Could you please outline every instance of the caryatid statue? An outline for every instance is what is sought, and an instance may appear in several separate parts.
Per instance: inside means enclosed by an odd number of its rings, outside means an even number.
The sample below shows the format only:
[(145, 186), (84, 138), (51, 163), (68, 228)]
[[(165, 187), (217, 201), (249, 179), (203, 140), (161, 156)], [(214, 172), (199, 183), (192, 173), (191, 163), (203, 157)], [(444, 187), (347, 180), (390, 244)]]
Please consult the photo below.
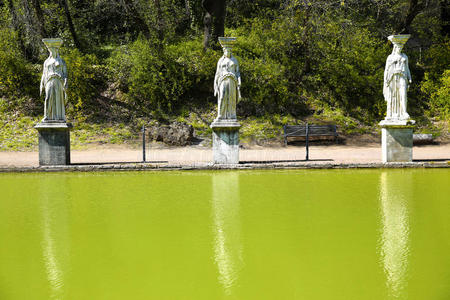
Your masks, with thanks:
[(223, 48), (224, 54), (219, 60), (217, 64), (217, 69), (214, 81), (214, 95), (218, 97), (218, 114), (216, 119), (217, 121), (224, 120), (236, 120), (236, 107), (237, 101), (241, 98), (240, 91), (241, 80), (238, 61), (232, 54), (232, 47), (236, 39), (237, 38), (219, 37), (219, 41)]
[(412, 81), (410, 71), (408, 65), (408, 58), (405, 54), (401, 52), (404, 45), (411, 35), (392, 35), (387, 38), (393, 43), (394, 47), (392, 52), (387, 58), (384, 76), (384, 83), (383, 92), (385, 100), (387, 103), (387, 110), (386, 121), (405, 121), (411, 119), (407, 111), (407, 92), (409, 85)]
[(56, 38), (42, 40), (48, 49), (50, 54), (48, 58), (44, 62), (42, 78), (41, 79), (40, 90), (41, 96), (43, 91), (45, 91), (45, 98), (44, 117), (43, 122), (54, 121), (66, 122), (65, 111), (65, 107), (67, 100), (66, 87), (67, 89), (67, 69), (65, 61), (59, 56), (59, 49), (63, 43), (62, 39)]

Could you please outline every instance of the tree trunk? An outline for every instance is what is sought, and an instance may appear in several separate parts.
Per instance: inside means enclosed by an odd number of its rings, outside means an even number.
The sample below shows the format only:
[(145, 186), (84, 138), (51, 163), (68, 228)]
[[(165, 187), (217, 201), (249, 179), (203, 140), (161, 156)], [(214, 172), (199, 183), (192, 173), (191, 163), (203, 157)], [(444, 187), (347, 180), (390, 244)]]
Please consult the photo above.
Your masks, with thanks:
[(204, 22), (204, 48), (211, 46), (211, 40), (215, 45), (218, 41), (218, 37), (223, 36), (224, 34), (224, 27), (226, 11), (226, 0), (203, 0), (202, 5), (205, 11)]
[(8, 9), (9, 9), (11, 15), (12, 21), (12, 25), (13, 29), (17, 32), (19, 45), (23, 55), (27, 56), (27, 50), (25, 46), (23, 28), (21, 23), (18, 18), (16, 10), (14, 5), (13, 0), (7, 0)]
[(142, 31), (142, 32), (146, 38), (150, 38), (150, 31), (148, 26), (144, 19), (138, 11), (139, 11), (134, 4), (132, 0), (120, 0), (119, 2), (125, 10), (126, 14), (135, 22)]
[(410, 0), (409, 3), (409, 7), (406, 15), (403, 21), (404, 22), (399, 23), (397, 27), (396, 28), (396, 33), (398, 34), (405, 33), (409, 33), (410, 31), (410, 27), (415, 17), (420, 13), (423, 8), (423, 4), (418, 2), (418, 0)]
[(43, 13), (41, 7), (40, 0), (31, 0), (32, 3), (36, 14), (38, 27), (40, 33), (42, 37), (48, 37), (45, 28), (44, 18)]
[(60, 3), (64, 10), (67, 23), (68, 23), (69, 30), (72, 36), (76, 48), (82, 51), (82, 48), (77, 35), (69, 9), (68, 0), (60, 0)]
[(214, 12), (214, 18), (212, 38), (213, 38), (216, 43), (218, 41), (218, 37), (224, 36), (225, 19), (226, 9), (226, 1), (224, 0), (219, 0), (214, 2), (217, 4)]
[(305, 62), (302, 76), (311, 72), (311, 48), (310, 44), (311, 28), (310, 21), (311, 9), (308, 5), (305, 9), (305, 16), (303, 22), (303, 28), (305, 28), (303, 33), (302, 40), (304, 46), (305, 52), (304, 54)]
[(190, 2), (189, 0), (185, 0), (185, 11), (186, 17), (190, 19), (191, 15), (190, 6)]
[(205, 52), (208, 47), (209, 47), (209, 43), (211, 36), (211, 27), (212, 23), (211, 19), (212, 17), (210, 13), (208, 12), (206, 12), (204, 18), (204, 34), (203, 47)]
[(161, 42), (164, 38), (163, 25), (162, 11), (161, 10), (160, 0), (154, 0), (155, 5), (156, 9), (156, 13), (157, 19), (156, 21), (157, 25), (157, 32), (158, 38)]
[(440, 17), (441, 25), (441, 34), (446, 37), (449, 35), (450, 31), (450, 1), (448, 0), (440, 0), (440, 7), (441, 13)]

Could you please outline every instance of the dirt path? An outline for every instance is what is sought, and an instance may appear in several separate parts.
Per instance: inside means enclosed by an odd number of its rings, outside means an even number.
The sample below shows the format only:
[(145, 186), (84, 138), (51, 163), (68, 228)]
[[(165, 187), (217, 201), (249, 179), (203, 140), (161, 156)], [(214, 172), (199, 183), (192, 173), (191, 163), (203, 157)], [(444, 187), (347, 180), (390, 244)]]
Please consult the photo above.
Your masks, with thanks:
[[(310, 146), (310, 160), (316, 163), (325, 163), (329, 162), (340, 163), (377, 163), (381, 162), (381, 147), (377, 143), (364, 146), (347, 146), (343, 145), (323, 146)], [(106, 147), (85, 150), (81, 151), (72, 151), (72, 163), (100, 163), (123, 162), (138, 162), (142, 161), (142, 150), (132, 149), (124, 147)], [(159, 149), (148, 149), (146, 155), (148, 161), (167, 161), (174, 164), (192, 164), (196, 162), (208, 162), (212, 160), (212, 150), (193, 147), (183, 147), (181, 148)], [(240, 154), (240, 161), (299, 161), (305, 159), (305, 147), (299, 146), (289, 146), (285, 148), (265, 148), (241, 149)], [(418, 146), (413, 148), (413, 160), (424, 161), (432, 160), (439, 161), (446, 160), (450, 161), (450, 144), (445, 144), (441, 145), (436, 145)], [(22, 167), (33, 166), (38, 166), (38, 152), (0, 152), (0, 167), (10, 166)]]

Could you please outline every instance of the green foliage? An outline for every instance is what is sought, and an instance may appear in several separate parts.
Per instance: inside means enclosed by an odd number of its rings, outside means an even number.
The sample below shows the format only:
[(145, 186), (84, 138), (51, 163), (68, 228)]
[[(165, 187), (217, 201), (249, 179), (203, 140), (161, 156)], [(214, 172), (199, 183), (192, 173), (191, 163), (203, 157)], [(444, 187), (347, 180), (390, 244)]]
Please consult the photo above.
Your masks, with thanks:
[(270, 21), (254, 19), (246, 26), (226, 33), (229, 35), (240, 36), (235, 49), (235, 55), (239, 59), (242, 79), (242, 100), (239, 106), (240, 115), (248, 116), (252, 115), (259, 116), (276, 113), (290, 113), (298, 115), (304, 112), (304, 108), (300, 107), (300, 111), (294, 107), (302, 104), (302, 100), (298, 92), (299, 86), (295, 84), (295, 79), (290, 77), (290, 67), (296, 63), (294, 61), (284, 64), (289, 60), (286, 56), (282, 40), (286, 35), (277, 33), (274, 28), (276, 24), (272, 25)]
[(95, 55), (89, 54), (82, 54), (79, 50), (67, 48), (63, 51), (62, 56), (66, 62), (68, 70), (69, 84), (67, 94), (70, 105), (67, 110), (68, 115), (79, 120), (85, 120), (88, 115), (94, 115), (99, 109), (99, 103), (95, 100), (100, 97), (99, 92), (105, 83), (105, 67), (101, 66)]
[(262, 118), (257, 118), (253, 117), (247, 119), (242, 125), (240, 132), (241, 139), (245, 142), (251, 142), (256, 141), (260, 143), (266, 141), (272, 140), (281, 139), (282, 133), (282, 126), (277, 122), (272, 119)]
[(375, 39), (367, 29), (354, 27), (349, 24), (347, 28), (340, 26), (343, 24), (329, 22), (323, 30), (322, 40), (317, 43), (317, 50), (320, 54), (320, 59), (313, 68), (317, 71), (318, 79), (314, 84), (317, 97), (326, 103), (344, 109), (348, 114), (366, 122), (371, 122), (382, 117), (384, 102), (382, 92), (383, 81), (384, 63), (389, 50), (379, 40)]
[(157, 49), (157, 46), (142, 38), (134, 43), (131, 48), (131, 68), (128, 81), (130, 98), (134, 107), (138, 107), (147, 113), (154, 110), (162, 114), (166, 112), (171, 113), (176, 106), (180, 98), (185, 92), (185, 88), (189, 83), (189, 79), (186, 75), (186, 71), (181, 64), (177, 63), (175, 59), (171, 54), (161, 49)]
[(5, 99), (0, 99), (0, 151), (14, 151), (35, 150), (38, 142), (37, 131), (32, 127), (40, 120), (36, 117), (25, 116), (20, 113), (10, 113), (10, 106)]
[[(337, 125), (339, 131), (345, 134), (361, 134), (373, 132), (373, 128), (369, 126), (374, 124), (373, 123), (369, 125), (355, 118), (348, 115), (343, 109), (339, 108), (332, 107), (320, 101), (316, 101), (315, 107), (317, 108), (316, 113), (312, 115), (311, 123), (326, 124), (333, 124)], [(358, 110), (359, 114), (360, 115), (364, 113), (363, 109)]]
[(324, 24), (315, 28), (316, 35), (308, 34), (310, 30), (307, 17), (301, 10), (293, 14), (279, 17), (275, 21), (254, 19), (247, 25), (229, 33), (240, 37), (235, 54), (240, 57), (243, 81), (243, 93), (246, 107), (257, 107), (250, 111), (250, 115), (261, 115), (265, 113), (289, 113), (297, 115), (307, 114), (308, 98), (315, 98), (333, 107), (345, 109), (349, 114), (366, 122), (371, 122), (383, 114), (383, 106), (382, 86), (384, 63), (388, 50), (386, 43), (378, 40), (366, 29), (355, 26), (345, 20), (330, 19)]
[(438, 119), (450, 121), (450, 68), (449, 70), (445, 70), (441, 77), (438, 81), (434, 81), (430, 79), (429, 73), (425, 73), (425, 79), (422, 85), (422, 89), (429, 97), (429, 106), (431, 115), (438, 117)]
[(139, 143), (139, 130), (121, 123), (111, 124), (96, 124), (79, 122), (81, 123), (76, 124), (71, 136), (73, 145), (75, 149), (82, 149), (89, 145), (114, 144), (120, 144), (127, 143), (132, 144)]
[(22, 55), (18, 45), (17, 38), (15, 32), (6, 28), (0, 28), (0, 97), (5, 97), (9, 99), (27, 95), (27, 96), (38, 97), (39, 79), (38, 74), (31, 64), (28, 63)]
[(280, 10), (280, 6), (284, 5), (283, 1), (275, 0), (240, 0), (238, 1), (229, 1), (227, 8), (227, 15), (226, 22), (228, 26), (233, 27), (237, 27), (244, 24), (246, 20), (264, 16), (265, 17), (270, 17), (275, 15)]
[[(310, 118), (337, 123), (346, 133), (365, 130), (383, 118), (386, 106), (381, 92), (385, 59), (393, 48), (386, 36), (406, 29), (413, 36), (404, 49), (409, 58), (413, 81), (408, 94), (408, 111), (417, 121), (425, 114), (424, 124), (429, 124), (431, 120), (449, 120), (449, 91), (450, 43), (446, 34), (448, 25), (444, 19), (444, 1), (415, 2), (410, 0), (366, 1), (351, 0), (341, 1), (308, 0), (241, 0), (227, 2), (226, 35), (238, 37), (237, 43), (233, 51), (240, 64), (242, 79), (242, 101), (238, 103), (238, 116), (258, 121), (247, 132), (266, 136), (259, 131), (281, 125), (273, 116), (291, 121)], [(203, 12), (201, 0), (180, 1), (176, 0), (91, 1), (69, 0), (69, 10), (82, 47), (76, 50), (73, 31), (69, 30), (67, 14), (61, 1), (40, 1), (43, 18), (38, 18), (37, 8), (26, 1), (0, 2), (0, 97), (3, 102), (3, 115), (19, 113), (22, 117), (43, 114), (43, 98), (38, 91), (43, 62), (48, 54), (41, 41), (42, 35), (61, 37), (65, 42), (61, 54), (69, 68), (69, 103), (67, 110), (69, 119), (82, 122), (126, 122), (130, 124), (138, 119), (147, 122), (152, 120), (167, 121), (178, 117), (193, 125), (198, 131), (209, 135), (208, 118), (191, 119), (190, 112), (197, 111), (199, 116), (215, 112), (216, 100), (213, 94), (213, 82), (217, 61), (222, 54), (221, 49), (202, 51)], [(420, 4), (414, 9), (408, 10), (413, 3)], [(262, 119), (270, 120), (271, 124), (266, 124)], [(117, 140), (127, 139), (121, 136)]]
[(427, 66), (423, 81), (420, 86), (421, 91), (425, 94), (425, 102), (428, 106), (430, 116), (443, 120), (450, 120), (450, 40), (447, 39), (440, 43), (433, 45), (428, 52), (426, 58)]
[(444, 38), (440, 43), (436, 43), (431, 46), (426, 53), (424, 62), (426, 71), (429, 75), (429, 80), (435, 80), (433, 81), (439, 80), (444, 71), (450, 69), (450, 38)]
[(212, 91), (210, 86), (213, 81), (215, 60), (217, 59), (216, 54), (211, 50), (206, 52), (202, 51), (201, 43), (198, 39), (194, 41), (185, 41), (167, 46), (141, 38), (128, 47), (123, 47), (114, 53), (108, 64), (112, 75), (112, 81), (126, 94), (125, 99), (131, 106), (144, 113), (154, 113), (158, 116), (165, 116), (174, 112), (184, 104), (188, 106), (191, 101), (196, 101)]

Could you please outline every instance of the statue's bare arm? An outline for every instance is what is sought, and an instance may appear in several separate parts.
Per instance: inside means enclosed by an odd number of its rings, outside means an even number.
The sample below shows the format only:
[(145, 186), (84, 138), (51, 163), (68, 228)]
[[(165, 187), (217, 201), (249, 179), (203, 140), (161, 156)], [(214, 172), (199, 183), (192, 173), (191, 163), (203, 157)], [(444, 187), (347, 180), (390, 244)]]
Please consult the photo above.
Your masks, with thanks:
[(390, 81), (391, 81), (392, 74), (391, 69), (391, 59), (389, 56), (386, 62), (385, 70), (384, 75), (384, 82), (385, 86), (388, 86)]
[(238, 100), (242, 99), (241, 98), (241, 93), (240, 89), (241, 85), (241, 78), (238, 64), (236, 68), (236, 73), (238, 84)]
[(47, 71), (46, 62), (44, 62), (43, 71), (41, 79), (40, 88), (40, 94), (41, 96), (43, 92), (45, 87), (45, 83), (47, 75)]
[(240, 87), (241, 85), (241, 78), (240, 73), (239, 64), (236, 58), (234, 57), (232, 57), (233, 62), (234, 61), (236, 68), (236, 74), (235, 74), (237, 79), (238, 89), (238, 99), (241, 99)]
[(68, 83), (67, 79), (68, 77), (67, 66), (64, 60), (62, 60), (63, 71), (64, 87), (66, 89), (67, 89)]
[(217, 64), (216, 72), (214, 82), (214, 95), (215, 97), (218, 93), (219, 88), (218, 83), (218, 82), (220, 75), (220, 65), (223, 59), (223, 58), (224, 57), (220, 58)]
[(409, 67), (409, 61), (407, 56), (405, 54), (406, 60), (406, 70), (407, 80), (410, 82), (408, 83), (412, 83), (412, 79)]

